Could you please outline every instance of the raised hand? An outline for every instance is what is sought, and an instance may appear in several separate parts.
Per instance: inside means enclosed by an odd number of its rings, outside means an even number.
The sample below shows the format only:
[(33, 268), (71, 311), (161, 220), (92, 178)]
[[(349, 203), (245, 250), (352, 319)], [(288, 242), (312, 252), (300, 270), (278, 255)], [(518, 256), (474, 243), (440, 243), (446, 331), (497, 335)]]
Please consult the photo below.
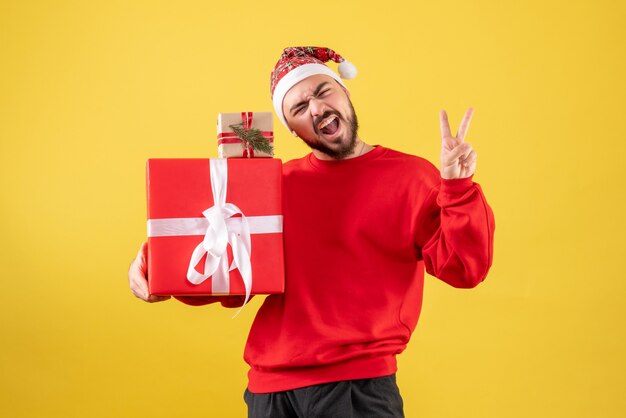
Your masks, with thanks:
[(477, 155), (470, 144), (464, 141), (474, 110), (470, 107), (466, 112), (462, 120), (456, 136), (451, 135), (448, 119), (445, 110), (440, 111), (440, 126), (442, 142), (440, 162), (440, 172), (442, 178), (447, 179), (467, 178), (474, 174), (476, 167), (476, 161)]

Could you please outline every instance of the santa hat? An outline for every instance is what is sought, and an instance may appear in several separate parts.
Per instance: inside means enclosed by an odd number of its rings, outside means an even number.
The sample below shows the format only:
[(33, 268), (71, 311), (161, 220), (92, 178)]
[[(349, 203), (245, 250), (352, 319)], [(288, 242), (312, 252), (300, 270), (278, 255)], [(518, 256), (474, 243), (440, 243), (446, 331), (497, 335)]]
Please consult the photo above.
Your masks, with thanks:
[[(352, 79), (357, 75), (356, 67), (331, 49), (318, 47), (289, 47), (284, 50), (271, 75), (271, 84), (270, 89), (272, 96), (273, 104), (276, 114), (285, 126), (287, 125), (282, 109), (282, 105), (284, 97), (291, 87), (303, 80), (313, 75), (320, 74), (328, 75), (336, 80), (345, 88), (347, 89), (341, 79)], [(341, 78), (333, 71), (324, 64), (330, 60), (339, 63), (338, 70)]]

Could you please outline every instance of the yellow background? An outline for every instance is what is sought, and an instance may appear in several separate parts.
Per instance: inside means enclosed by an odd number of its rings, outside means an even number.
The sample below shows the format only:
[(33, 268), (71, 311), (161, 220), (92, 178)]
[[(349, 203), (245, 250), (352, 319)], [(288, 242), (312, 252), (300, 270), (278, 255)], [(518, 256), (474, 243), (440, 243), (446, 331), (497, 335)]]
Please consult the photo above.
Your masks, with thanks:
[[(456, 290), (428, 276), (422, 317), (408, 349), (399, 358), (398, 380), (408, 417), (622, 417), (626, 415), (625, 348), (624, 211), (625, 17), (626, 8), (621, 1), (525, 1), (337, 2), (79, 1), (0, 1), (0, 210), (2, 283), (0, 365), (0, 416), (9, 417), (242, 417), (246, 410), (242, 395), (247, 379), (242, 353), (249, 326), (263, 298), (257, 297), (236, 320), (221, 306), (189, 307), (174, 301), (147, 305), (130, 294), (126, 271), (145, 235), (144, 161), (150, 157), (216, 157), (215, 122), (218, 111), (270, 110), (269, 75), (284, 46), (317, 45), (332, 47), (359, 68), (358, 78), (348, 82), (365, 141), (423, 156), (437, 164), (440, 144), (438, 110), (447, 108), (454, 132), (467, 106), (476, 109), (467, 139), (479, 153), (476, 178), (496, 214), (495, 262), (487, 280), (474, 290)], [(275, 118), (277, 156), (286, 161), (308, 152)]]

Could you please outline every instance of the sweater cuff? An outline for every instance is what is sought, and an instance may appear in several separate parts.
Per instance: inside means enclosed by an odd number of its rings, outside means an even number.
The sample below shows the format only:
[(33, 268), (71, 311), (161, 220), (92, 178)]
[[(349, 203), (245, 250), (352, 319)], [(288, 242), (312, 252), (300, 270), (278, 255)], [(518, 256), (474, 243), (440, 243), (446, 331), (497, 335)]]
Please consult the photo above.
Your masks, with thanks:
[[(185, 304), (193, 306), (203, 306), (208, 304), (212, 304), (218, 302), (223, 306), (227, 308), (232, 308), (241, 307), (245, 299), (244, 295), (214, 295), (210, 296), (208, 295), (206, 296), (174, 296), (174, 298)], [(255, 295), (251, 295), (248, 301), (250, 301)]]
[(221, 301), (221, 298), (217, 296), (174, 296), (174, 298), (185, 304), (193, 306), (201, 306)]
[(471, 189), (474, 184), (472, 180), (473, 174), (469, 177), (465, 178), (451, 179), (447, 179), (441, 178), (441, 184), (440, 191), (448, 195), (460, 195), (466, 192)]

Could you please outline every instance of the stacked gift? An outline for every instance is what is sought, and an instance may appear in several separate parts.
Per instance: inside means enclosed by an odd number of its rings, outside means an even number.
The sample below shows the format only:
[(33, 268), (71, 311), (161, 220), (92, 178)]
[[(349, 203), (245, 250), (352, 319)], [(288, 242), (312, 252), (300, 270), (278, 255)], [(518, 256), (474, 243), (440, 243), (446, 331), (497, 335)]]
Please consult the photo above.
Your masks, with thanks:
[(272, 158), (254, 159), (149, 159), (147, 165), (148, 231), (149, 242), (148, 267), (149, 293), (157, 295), (246, 295), (246, 301), (251, 294), (283, 293), (284, 287), (281, 193), (281, 160)]
[(218, 154), (220, 158), (231, 158), (242, 157), (246, 158), (259, 157), (273, 157), (273, 119), (271, 112), (240, 112), (238, 113), (219, 113), (217, 123)]

